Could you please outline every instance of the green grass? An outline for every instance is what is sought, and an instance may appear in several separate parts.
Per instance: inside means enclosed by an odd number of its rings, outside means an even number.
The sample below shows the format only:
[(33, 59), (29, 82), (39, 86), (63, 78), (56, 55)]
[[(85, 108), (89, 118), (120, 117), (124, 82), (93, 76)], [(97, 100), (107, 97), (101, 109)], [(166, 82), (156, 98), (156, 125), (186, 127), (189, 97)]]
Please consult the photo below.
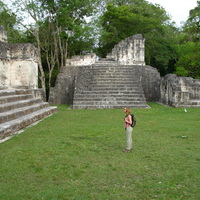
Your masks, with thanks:
[[(151, 200), (155, 199), (164, 200), (200, 200), (200, 108), (188, 108), (186, 113), (183, 108), (175, 108), (165, 107), (154, 103), (150, 103), (151, 109), (134, 109), (133, 111), (137, 119), (137, 124), (133, 131), (133, 149), (131, 153), (126, 153), (122, 152), (126, 144), (125, 133), (123, 122), (124, 114), (122, 109), (90, 110), (70, 110), (64, 105), (58, 106), (59, 112), (28, 129), (24, 132), (3, 143), (0, 144), (0, 200), (7, 200), (119, 200)], [(186, 139), (181, 137), (186, 135)]]

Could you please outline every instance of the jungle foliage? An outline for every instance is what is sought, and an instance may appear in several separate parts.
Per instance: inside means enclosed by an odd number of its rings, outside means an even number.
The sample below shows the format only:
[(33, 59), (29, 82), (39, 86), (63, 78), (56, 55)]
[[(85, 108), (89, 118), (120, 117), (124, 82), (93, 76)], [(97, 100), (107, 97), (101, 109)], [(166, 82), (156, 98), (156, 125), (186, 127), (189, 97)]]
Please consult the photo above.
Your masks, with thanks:
[(175, 73), (181, 76), (189, 76), (196, 78), (200, 78), (200, 1), (197, 0), (197, 6), (191, 10), (188, 20), (184, 23), (182, 27), (177, 27), (163, 7), (157, 4), (152, 4), (145, 0), (105, 0), (101, 1), (97, 0), (35, 0), (16, 0), (14, 4), (8, 6), (0, 0), (0, 22), (5, 28), (8, 34), (8, 43), (18, 43), (29, 42), (34, 44), (37, 48), (40, 59), (39, 63), (40, 75), (40, 83), (42, 87), (48, 90), (54, 83), (58, 72), (65, 64), (65, 59), (75, 55), (79, 55), (85, 53), (94, 52), (101, 57), (105, 57), (119, 41), (138, 33), (142, 34), (145, 39), (145, 61), (147, 65), (150, 65), (158, 69), (162, 76), (168, 73)]

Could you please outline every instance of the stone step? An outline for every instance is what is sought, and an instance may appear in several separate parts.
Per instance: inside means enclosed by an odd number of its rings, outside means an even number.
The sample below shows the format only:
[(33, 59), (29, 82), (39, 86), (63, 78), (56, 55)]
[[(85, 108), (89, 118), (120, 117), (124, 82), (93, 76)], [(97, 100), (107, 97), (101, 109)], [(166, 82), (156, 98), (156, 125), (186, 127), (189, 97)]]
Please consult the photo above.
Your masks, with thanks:
[(138, 80), (138, 76), (136, 75), (131, 74), (127, 74), (123, 73), (125, 74), (120, 73), (116, 74), (118, 73), (112, 73), (106, 72), (108, 73), (94, 73), (93, 75), (93, 79), (114, 79), (112, 80), (117, 79), (125, 79), (129, 80), (130, 79), (134, 80)]
[(129, 81), (138, 82), (138, 77), (133, 76), (129, 75), (131, 76), (126, 75), (120, 76), (122, 75), (113, 75), (109, 74), (107, 75), (93, 75), (92, 80), (96, 80), (111, 81)]
[(137, 93), (139, 94), (133, 93), (135, 94), (130, 93), (124, 94), (109, 94), (101, 93), (103, 94), (97, 93), (84, 93), (82, 94), (78, 93), (74, 95), (75, 100), (76, 99), (87, 98), (107, 98), (105, 97), (110, 98), (143, 98), (144, 96), (144, 94), (142, 93)]
[(81, 87), (81, 83), (85, 82), (84, 81), (84, 74), (82, 79), (81, 75), (76, 83), (76, 88), (73, 101), (73, 108), (77, 109), (114, 108), (119, 108), (127, 106), (132, 107), (140, 107), (144, 108), (148, 107), (140, 79), (136, 72), (137, 67), (129, 66), (125, 66), (119, 65), (112, 61), (108, 62), (103, 62), (99, 62), (97, 66), (96, 63), (92, 66), (92, 69), (90, 81), (87, 82), (87, 86)]
[(2, 96), (0, 98), (0, 104), (3, 104), (11, 102), (23, 100), (33, 98), (33, 95), (31, 94), (21, 94), (23, 95), (19, 94), (21, 95), (16, 95)]
[(137, 75), (138, 71), (137, 70), (127, 69), (129, 68), (125, 69), (121, 69), (123, 70), (118, 69), (106, 68), (101, 68), (97, 69), (93, 69), (93, 73), (95, 74), (102, 73), (102, 75), (107, 73), (111, 73), (121, 75), (129, 75), (129, 74), (133, 75)]
[(130, 68), (134, 68), (132, 69), (139, 67), (141, 67), (141, 65), (125, 65), (118, 63), (120, 62), (114, 61), (99, 61), (95, 62), (92, 66), (95, 68), (104, 68), (102, 67), (107, 68), (124, 68), (122, 69)]
[(22, 116), (25, 115), (29, 114), (38, 110), (44, 108), (48, 106), (48, 103), (44, 102), (36, 104), (29, 106), (23, 107), (15, 109), (2, 113), (0, 113), (0, 124), (9, 121), (13, 120)]
[(137, 81), (127, 80), (102, 80), (98, 79), (100, 80), (95, 80), (91, 81), (91, 84), (96, 85), (126, 85), (124, 84), (132, 85), (136, 85), (141, 84), (141, 83)]
[(42, 100), (38, 98), (30, 98), (32, 99), (28, 99), (19, 101), (13, 102), (2, 104), (0, 104), (0, 113), (3, 112), (5, 112), (11, 110), (16, 109), (21, 107), (30, 106), (34, 104), (36, 104), (42, 102)]
[(101, 69), (106, 70), (111, 69), (109, 70), (122, 71), (126, 71), (130, 69), (134, 71), (136, 71), (136, 68), (134, 66), (128, 65), (122, 65), (117, 67), (112, 65), (111, 66), (107, 65), (92, 65), (92, 69), (97, 70)]
[(142, 89), (137, 86), (121, 85), (93, 85), (91, 89), (91, 91), (101, 90), (105, 91), (106, 90), (114, 90), (121, 91), (125, 90), (126, 91), (135, 92), (140, 90)]
[(200, 108), (200, 105), (186, 104), (184, 105), (177, 105), (174, 107), (181, 108)]
[(136, 75), (137, 73), (129, 69), (125, 70), (121, 70), (107, 69), (93, 69), (93, 73), (96, 74), (100, 74), (98, 73), (105, 74), (110, 73), (118, 75), (126, 75), (127, 74), (128, 75), (133, 74), (131, 75)]
[(91, 101), (85, 100), (81, 100), (83, 101), (77, 101), (72, 105), (79, 105), (81, 103), (83, 105), (106, 105), (104, 104), (109, 105), (131, 105), (129, 104), (134, 105), (141, 105), (146, 103), (146, 101), (145, 100), (141, 101), (142, 100), (138, 101), (124, 100), (119, 101), (121, 100), (118, 101), (114, 100), (108, 100), (110, 101), (106, 100), (96, 101), (95, 100)]
[(109, 97), (116, 98), (133, 98), (144, 97), (144, 93), (140, 92), (141, 93), (126, 93), (128, 94), (120, 93), (122, 94), (118, 93), (119, 94), (115, 93), (103, 93), (105, 92), (99, 93), (91, 93), (93, 92), (89, 93), (85, 92), (86, 93), (76, 93), (74, 94), (74, 98), (104, 98), (108, 97), (111, 98)]
[(48, 103), (47, 102), (43, 102), (41, 98), (36, 98), (33, 96), (34, 92), (33, 90), (21, 90), (15, 89), (17, 90), (0, 90), (0, 138), (2, 138), (17, 131), (26, 127), (39, 120), (52, 114), (57, 111), (57, 107), (50, 107)]
[(108, 79), (108, 78), (113, 80), (118, 79), (125, 79), (130, 80), (128, 79), (134, 80), (138, 80), (138, 76), (136, 76), (131, 74), (125, 75), (127, 74), (122, 75), (124, 74), (117, 74), (119, 75), (112, 73), (108, 73), (110, 74), (100, 74), (102, 76), (99, 76), (99, 74), (94, 74), (93, 77), (93, 79), (101, 79), (99, 80), (104, 79)]
[(138, 72), (139, 71), (135, 69), (130, 67), (123, 68), (107, 67), (94, 67), (92, 68), (93, 72), (113, 72), (125, 74), (133, 73), (134, 74)]
[(137, 82), (138, 82), (138, 77), (133, 77), (132, 75), (128, 76), (130, 75), (123, 75), (125, 76), (119, 75), (121, 76), (117, 75), (113, 75), (109, 74), (110, 75), (104, 75), (98, 76), (100, 75), (94, 75), (92, 79), (95, 80), (105, 80), (103, 81), (111, 80), (115, 81), (116, 80), (129, 80), (127, 81), (131, 80)]
[(0, 97), (5, 96), (19, 95), (22, 94), (20, 95), (28, 94), (32, 94), (32, 90), (24, 89), (10, 89), (8, 90), (0, 90)]
[(94, 102), (92, 101), (97, 102), (108, 101), (115, 102), (113, 101), (119, 102), (123, 101), (130, 102), (136, 102), (138, 101), (145, 102), (145, 98), (143, 97), (144, 98), (140, 97), (131, 97), (126, 99), (123, 97), (116, 97), (118, 98), (112, 97), (105, 97), (99, 98), (95, 97), (97, 98), (93, 97), (93, 98), (86, 97), (82, 98), (75, 98), (73, 99), (77, 102), (86, 102), (84, 101), (90, 102)]
[(127, 69), (132, 69), (130, 70), (136, 71), (138, 68), (134, 66), (128, 65), (122, 65), (116, 66), (112, 65), (108, 66), (110, 65), (97, 64), (99, 65), (92, 65), (92, 68), (96, 70), (101, 69), (106, 69), (104, 70), (110, 69), (114, 70), (118, 71), (116, 70), (121, 71), (126, 70), (127, 72)]
[(189, 104), (195, 106), (200, 106), (200, 100), (198, 98), (197, 100), (193, 99), (195, 100), (190, 100)]
[(121, 65), (117, 66), (111, 65), (110, 66), (106, 64), (107, 65), (100, 64), (102, 65), (99, 64), (97, 65), (92, 65), (92, 68), (95, 69), (109, 69), (118, 70), (122, 70), (131, 69), (136, 70), (136, 67), (135, 66), (127, 65)]
[(112, 88), (109, 90), (101, 90), (91, 91), (91, 90), (89, 91), (87, 90), (79, 92), (74, 94), (75, 96), (78, 95), (104, 95), (104, 94), (108, 96), (113, 95), (131, 95), (129, 94), (134, 95), (144, 95), (143, 91), (139, 90), (138, 91), (132, 90), (115, 90), (117, 89), (113, 90)]
[(118, 62), (116, 61), (98, 61), (94, 63), (93, 66), (110, 66), (108, 67), (113, 66), (119, 65), (118, 64)]
[(190, 100), (189, 102), (190, 103), (186, 105), (180, 104), (181, 105), (176, 105), (176, 107), (196, 107), (196, 108), (200, 107), (200, 100), (196, 99), (198, 100), (192, 99), (194, 100)]
[(122, 105), (108, 105), (106, 104), (102, 105), (104, 104), (100, 105), (86, 105), (80, 104), (82, 105), (73, 105), (72, 108), (75, 109), (120, 109), (126, 107), (138, 109), (136, 108), (148, 108), (150, 107), (146, 104), (134, 105), (129, 104), (128, 106), (128, 104), (124, 105), (126, 104)]
[(102, 75), (107, 73), (111, 73), (120, 75), (121, 73), (121, 75), (132, 74), (132, 75), (137, 74), (137, 71), (135, 70), (136, 71), (129, 69), (124, 70), (126, 69), (119, 70), (121, 69), (104, 68), (100, 68), (98, 69), (93, 69), (93, 73), (96, 74), (102, 73)]
[(56, 112), (57, 112), (57, 107), (53, 107), (49, 106), (49, 107), (44, 108), (27, 115), (24, 116), (11, 121), (0, 124), (0, 138), (3, 138), (7, 136), (8, 135), (12, 134), (17, 131), (26, 127), (36, 122), (37, 121), (42, 119)]
[(134, 87), (140, 87), (141, 85), (141, 83), (140, 82), (136, 83), (135, 84), (128, 81), (126, 82), (117, 82), (115, 83), (107, 81), (105, 82), (97, 82), (91, 81), (92, 88), (93, 87), (97, 86), (97, 87), (101, 86), (99, 87), (104, 87), (109, 86), (110, 88), (110, 86), (114, 88), (122, 86), (122, 87), (127, 86), (130, 88), (132, 87), (136, 88)]
[(115, 82), (119, 81), (117, 82), (123, 82), (125, 81), (130, 82), (130, 81), (134, 83), (139, 83), (137, 82), (141, 83), (140, 82), (138, 79), (138, 76), (137, 78), (133, 77), (129, 76), (131, 77), (123, 76), (125, 77), (115, 76), (104, 76), (98, 75), (98, 77), (93, 76), (90, 80), (93, 81), (98, 81), (109, 82), (113, 82), (111, 81)]

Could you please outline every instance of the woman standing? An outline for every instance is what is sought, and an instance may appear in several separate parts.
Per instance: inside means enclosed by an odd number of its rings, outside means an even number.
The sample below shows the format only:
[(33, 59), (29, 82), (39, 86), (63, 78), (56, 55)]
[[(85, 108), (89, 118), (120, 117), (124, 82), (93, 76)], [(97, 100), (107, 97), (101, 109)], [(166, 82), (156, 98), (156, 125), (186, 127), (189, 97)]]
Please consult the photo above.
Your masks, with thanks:
[(126, 152), (130, 152), (132, 148), (132, 134), (133, 128), (131, 126), (132, 122), (132, 118), (130, 114), (131, 112), (132, 111), (128, 108), (124, 108), (124, 112), (126, 115), (124, 119), (125, 124), (126, 136), (126, 148), (122, 151)]

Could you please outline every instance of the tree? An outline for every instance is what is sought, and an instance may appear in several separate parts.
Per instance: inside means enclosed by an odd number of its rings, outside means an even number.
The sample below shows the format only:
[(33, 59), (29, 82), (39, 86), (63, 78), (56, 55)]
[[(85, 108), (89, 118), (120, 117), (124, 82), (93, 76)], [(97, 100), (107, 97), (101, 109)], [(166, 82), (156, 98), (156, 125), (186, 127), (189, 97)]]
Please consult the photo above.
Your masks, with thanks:
[[(42, 87), (44, 90), (46, 89), (45, 84), (46, 80), (45, 73), (45, 66), (47, 65), (49, 80), (48, 86), (50, 87), (51, 81), (51, 75), (56, 66), (59, 69), (65, 65), (65, 61), (67, 57), (71, 55), (76, 51), (78, 52), (86, 49), (90, 49), (92, 44), (91, 38), (89, 36), (82, 34), (87, 28), (85, 24), (85, 17), (86, 17), (92, 14), (95, 4), (96, 0), (51, 0), (15, 0), (15, 9), (17, 9), (18, 18), (18, 22), (24, 28), (21, 28), (27, 32), (31, 33), (34, 37), (38, 55), (39, 55), (38, 63), (40, 72), (40, 79)], [(78, 51), (74, 49), (78, 46), (79, 47)], [(44, 63), (43, 58), (47, 59)]]
[[(44, 18), (45, 13), (44, 13), (42, 9), (42, 5), (40, 1), (26, 0), (16, 0), (14, 3), (16, 10), (17, 8), (18, 18), (18, 24), (22, 26), (23, 28), (24, 29), (29, 32), (34, 36), (36, 43), (38, 59), (38, 63), (40, 74), (39, 78), (40, 76), (41, 85), (44, 91), (46, 91), (45, 82), (45, 77), (44, 70), (42, 65), (41, 56), (41, 43), (39, 35), (40, 25), (41, 22)], [(28, 22), (27, 18), (33, 21), (30, 23), (28, 23)], [(26, 17), (25, 19), (23, 18)]]
[(195, 78), (200, 78), (200, 43), (194, 42), (188, 41), (190, 42), (185, 42), (184, 44), (180, 45), (180, 49), (179, 50), (180, 56), (178, 61), (176, 64), (176, 74), (182, 76), (189, 76)]
[(180, 40), (179, 51), (178, 50), (179, 55), (178, 62), (177, 60), (176, 67), (176, 74), (182, 76), (190, 76), (194, 78), (200, 78), (200, 1), (197, 1), (197, 5), (194, 9), (190, 10), (190, 14), (188, 19), (183, 27), (183, 30), (180, 36)]
[(161, 73), (161, 75), (165, 75), (169, 71), (173, 71), (177, 53), (176, 52), (176, 48), (174, 44), (177, 39), (177, 30), (173, 24), (174, 23), (170, 23), (170, 17), (166, 13), (164, 9), (158, 5), (151, 4), (144, 0), (126, 0), (123, 5), (121, 1), (116, 0), (117, 4), (108, 4), (106, 12), (102, 15), (101, 20), (102, 25), (103, 29), (101, 34), (99, 48), (98, 53), (103, 57), (112, 50), (115, 44), (124, 39), (130, 36), (140, 33), (144, 36), (146, 40), (145, 51), (145, 55), (146, 64), (156, 67)]
[(22, 35), (20, 33), (15, 27), (17, 21), (16, 20), (16, 15), (9, 10), (5, 4), (1, 1), (0, 2), (0, 24), (3, 25), (4, 28), (7, 32), (7, 39), (9, 43), (16, 43), (21, 41), (21, 39)]
[(59, 71), (61, 67), (65, 66), (67, 57), (71, 57), (71, 55), (78, 54), (85, 50), (90, 50), (93, 44), (93, 40), (90, 38), (90, 34), (88, 32), (89, 29), (85, 21), (85, 17), (90, 15), (93, 10), (93, 0), (75, 1), (71, 0), (67, 2), (63, 0), (57, 1), (48, 1), (43, 1), (43, 7), (47, 14), (48, 13), (44, 23), (43, 23), (40, 35), (41, 35), (43, 43), (42, 49), (45, 53), (46, 61), (48, 67), (49, 73), (48, 72), (49, 88), (51, 85), (51, 80), (53, 71), (56, 66)]
[(183, 28), (183, 30), (187, 35), (187, 40), (188, 40), (196, 42), (200, 41), (200, 1), (197, 1), (197, 5), (194, 9), (190, 10), (189, 17), (185, 24)]

